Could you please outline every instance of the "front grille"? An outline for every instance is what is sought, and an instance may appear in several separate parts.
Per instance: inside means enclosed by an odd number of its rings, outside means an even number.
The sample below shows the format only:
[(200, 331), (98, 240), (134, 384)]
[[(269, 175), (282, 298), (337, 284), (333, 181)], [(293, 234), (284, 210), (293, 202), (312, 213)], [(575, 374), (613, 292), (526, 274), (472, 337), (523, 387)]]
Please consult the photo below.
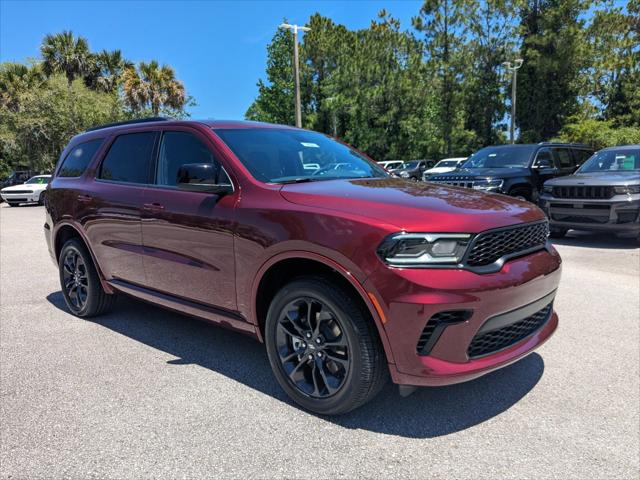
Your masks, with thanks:
[(557, 214), (552, 212), (551, 217), (554, 220), (560, 222), (578, 223), (589, 224), (605, 224), (609, 222), (609, 216), (595, 216), (573, 215), (567, 215)]
[(456, 311), (446, 311), (437, 313), (430, 318), (423, 330), (417, 344), (417, 352), (422, 355), (428, 354), (432, 346), (434, 345), (443, 329), (448, 325), (458, 323), (466, 320), (471, 316), (471, 312), (466, 310), (460, 310)]
[(473, 188), (473, 180), (466, 179), (462, 178), (450, 177), (432, 177), (427, 181), (431, 182), (453, 186), (463, 187), (468, 188)]
[(5, 192), (5, 194), (31, 194), (34, 192), (30, 190), (13, 190)]
[(508, 347), (524, 339), (538, 330), (544, 325), (550, 316), (552, 309), (552, 302), (545, 307), (529, 317), (501, 328), (494, 330), (477, 334), (471, 342), (468, 348), (468, 354), (469, 358), (474, 358), (479, 357), (493, 353)]
[(614, 195), (613, 187), (607, 186), (555, 186), (552, 191), (554, 197), (559, 198), (586, 199), (609, 199)]
[(467, 266), (477, 267), (489, 265), (495, 262), (506, 255), (516, 255), (521, 252), (527, 252), (531, 251), (537, 247), (541, 249), (545, 246), (549, 233), (548, 221), (544, 221), (536, 224), (528, 224), (492, 231), (481, 233), (473, 240), (472, 246), (466, 260)]

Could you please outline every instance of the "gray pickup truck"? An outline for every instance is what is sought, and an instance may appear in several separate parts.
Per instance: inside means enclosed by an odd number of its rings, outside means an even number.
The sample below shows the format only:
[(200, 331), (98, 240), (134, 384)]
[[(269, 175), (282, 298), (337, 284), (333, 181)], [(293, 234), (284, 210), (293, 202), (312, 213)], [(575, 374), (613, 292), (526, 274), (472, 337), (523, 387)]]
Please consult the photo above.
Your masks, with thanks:
[(551, 237), (563, 237), (569, 229), (616, 232), (634, 234), (640, 238), (640, 144), (607, 148), (597, 152), (590, 158), (572, 175), (552, 179), (545, 182), (539, 204), (550, 219)]

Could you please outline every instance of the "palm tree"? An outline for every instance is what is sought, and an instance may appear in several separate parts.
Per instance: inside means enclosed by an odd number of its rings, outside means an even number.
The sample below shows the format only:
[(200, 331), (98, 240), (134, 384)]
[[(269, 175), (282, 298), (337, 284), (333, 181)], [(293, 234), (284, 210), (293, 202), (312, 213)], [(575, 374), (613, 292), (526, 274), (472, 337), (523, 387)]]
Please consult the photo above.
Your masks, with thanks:
[(183, 84), (175, 78), (175, 74), (172, 68), (166, 65), (160, 66), (155, 59), (148, 63), (140, 62), (138, 68), (127, 68), (123, 76), (123, 83), (126, 102), (134, 110), (139, 111), (149, 106), (154, 116), (159, 114), (161, 107), (165, 106), (178, 110), (184, 107), (186, 100), (185, 90)]
[(102, 50), (99, 54), (91, 55), (90, 66), (91, 72), (85, 76), (85, 80), (88, 86), (94, 89), (110, 93), (115, 92), (123, 80), (123, 73), (134, 65), (128, 60), (124, 59), (120, 50), (115, 50), (110, 52), (106, 50)]
[(37, 64), (31, 67), (19, 63), (7, 62), (0, 64), (0, 106), (6, 107), (11, 111), (18, 111), (19, 107), (19, 94), (32, 87), (39, 86), (44, 80), (41, 67)]
[(90, 52), (87, 40), (82, 37), (74, 38), (72, 31), (63, 31), (62, 33), (46, 35), (40, 48), (43, 59), (43, 67), (45, 75), (51, 75), (57, 73), (63, 73), (67, 78), (70, 85), (76, 77), (83, 76), (89, 71)]

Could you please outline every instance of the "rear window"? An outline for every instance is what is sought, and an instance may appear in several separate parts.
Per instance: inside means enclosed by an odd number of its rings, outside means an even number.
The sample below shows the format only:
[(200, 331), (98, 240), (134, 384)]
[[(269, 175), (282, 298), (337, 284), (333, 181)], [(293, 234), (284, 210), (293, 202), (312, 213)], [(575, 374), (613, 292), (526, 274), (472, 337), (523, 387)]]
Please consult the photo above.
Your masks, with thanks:
[(82, 175), (102, 143), (104, 139), (96, 139), (82, 143), (73, 148), (65, 158), (57, 175), (59, 177), (78, 177)]
[(153, 149), (156, 136), (156, 132), (144, 132), (121, 135), (116, 138), (104, 159), (101, 166), (98, 178), (105, 180), (130, 183), (137, 183), (144, 184), (149, 183)]

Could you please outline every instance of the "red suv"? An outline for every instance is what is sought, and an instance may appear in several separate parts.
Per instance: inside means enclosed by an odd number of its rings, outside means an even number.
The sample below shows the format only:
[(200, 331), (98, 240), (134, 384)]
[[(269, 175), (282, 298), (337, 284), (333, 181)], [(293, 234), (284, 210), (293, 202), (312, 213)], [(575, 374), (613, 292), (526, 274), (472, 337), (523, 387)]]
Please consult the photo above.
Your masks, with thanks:
[(315, 132), (269, 124), (223, 121), (172, 121), (154, 118), (95, 128), (73, 138), (61, 156), (46, 197), (47, 218), (45, 228), (48, 247), (59, 270), (62, 293), (71, 312), (80, 317), (99, 315), (111, 307), (118, 292), (243, 332), (264, 342), (275, 377), (285, 391), (302, 407), (323, 414), (342, 414), (363, 404), (381, 390), (389, 376), (407, 393), (414, 386), (439, 386), (473, 379), (522, 358), (549, 338), (559, 323), (552, 306), (560, 277), (561, 258), (548, 241), (548, 225), (543, 212), (530, 203), (505, 196), (436, 184), (419, 184), (392, 177), (363, 154), (342, 143)]

